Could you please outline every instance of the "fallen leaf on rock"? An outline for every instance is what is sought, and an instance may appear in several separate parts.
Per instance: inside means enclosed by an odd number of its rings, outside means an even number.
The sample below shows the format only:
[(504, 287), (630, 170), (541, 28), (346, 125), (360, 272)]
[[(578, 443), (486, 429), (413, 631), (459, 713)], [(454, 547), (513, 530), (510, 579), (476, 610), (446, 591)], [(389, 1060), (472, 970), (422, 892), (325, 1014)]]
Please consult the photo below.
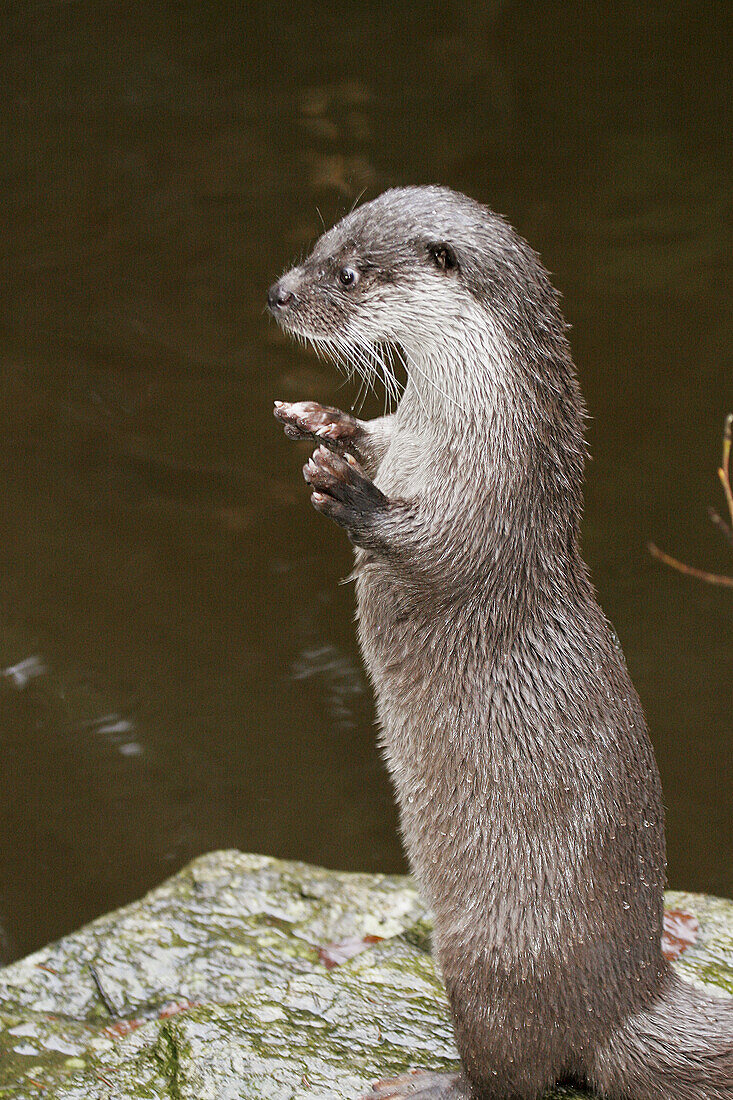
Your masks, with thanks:
[(113, 1039), (123, 1037), (129, 1034), (141, 1026), (145, 1022), (141, 1019), (131, 1018), (133, 1019), (120, 1020), (104, 1028), (103, 1031), (109, 1038)]
[(184, 1000), (185, 1001), (172, 1003), (163, 1007), (157, 1015), (161, 1020), (199, 1006), (200, 1002)]
[(381, 941), (383, 937), (372, 935), (361, 937), (351, 937), (339, 942), (331, 943), (318, 948), (318, 957), (328, 969), (338, 966), (365, 950), (370, 946)]
[(697, 941), (699, 930), (699, 923), (696, 917), (691, 914), (681, 910), (665, 910), (664, 915), (662, 946), (664, 956), (670, 961), (679, 958), (686, 949)]

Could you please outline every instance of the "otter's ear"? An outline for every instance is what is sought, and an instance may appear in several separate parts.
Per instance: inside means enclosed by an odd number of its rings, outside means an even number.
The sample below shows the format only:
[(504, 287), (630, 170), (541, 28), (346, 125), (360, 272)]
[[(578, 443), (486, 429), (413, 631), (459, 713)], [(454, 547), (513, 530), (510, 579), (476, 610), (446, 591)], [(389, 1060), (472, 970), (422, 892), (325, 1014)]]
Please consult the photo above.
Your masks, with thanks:
[(429, 245), (428, 250), (433, 262), (442, 270), (448, 272), (457, 269), (459, 266), (455, 252), (450, 245), (444, 242), (440, 242)]

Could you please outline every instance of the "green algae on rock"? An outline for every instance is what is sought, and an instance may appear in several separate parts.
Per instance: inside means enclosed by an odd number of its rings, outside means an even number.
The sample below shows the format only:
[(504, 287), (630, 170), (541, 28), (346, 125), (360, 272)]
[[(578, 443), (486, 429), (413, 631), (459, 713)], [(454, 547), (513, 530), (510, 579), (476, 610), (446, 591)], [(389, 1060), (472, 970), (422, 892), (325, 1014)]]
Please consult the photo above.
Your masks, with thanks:
[[(0, 1100), (88, 1100), (169, 1097), (173, 1100), (333, 1100), (359, 1097), (373, 1079), (414, 1067), (451, 1068), (457, 1061), (444, 991), (429, 954), (429, 917), (410, 879), (404, 877), (343, 873), (236, 852), (220, 852), (201, 857), (142, 899), (0, 971)], [(670, 907), (690, 913), (699, 921), (699, 937), (676, 964), (688, 980), (733, 994), (733, 902), (674, 892), (667, 897)], [(328, 944), (364, 939), (364, 951), (328, 969), (318, 954)]]

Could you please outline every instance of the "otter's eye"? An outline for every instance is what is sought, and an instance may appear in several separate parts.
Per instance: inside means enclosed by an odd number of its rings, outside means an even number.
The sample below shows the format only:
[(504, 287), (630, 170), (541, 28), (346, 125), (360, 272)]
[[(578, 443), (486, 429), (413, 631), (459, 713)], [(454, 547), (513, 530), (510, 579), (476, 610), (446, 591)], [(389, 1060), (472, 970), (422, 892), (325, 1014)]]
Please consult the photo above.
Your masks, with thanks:
[(339, 281), (345, 288), (350, 288), (356, 285), (359, 280), (359, 274), (357, 270), (350, 266), (346, 266), (341, 268), (338, 274)]
[(436, 265), (442, 270), (447, 272), (458, 268), (458, 263), (457, 258), (452, 248), (447, 243), (438, 243), (430, 246), (429, 251), (432, 258)]

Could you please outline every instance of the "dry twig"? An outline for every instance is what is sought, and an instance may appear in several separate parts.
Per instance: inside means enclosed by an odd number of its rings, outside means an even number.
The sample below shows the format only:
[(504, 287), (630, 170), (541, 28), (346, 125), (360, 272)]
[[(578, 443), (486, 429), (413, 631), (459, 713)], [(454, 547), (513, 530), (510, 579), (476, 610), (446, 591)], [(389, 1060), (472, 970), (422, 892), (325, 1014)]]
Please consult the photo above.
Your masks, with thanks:
[[(715, 510), (709, 509), (709, 515), (712, 521), (729, 543), (733, 546), (733, 488), (731, 484), (731, 453), (733, 441), (733, 413), (727, 415), (724, 426), (722, 459), (718, 474), (725, 496), (730, 516), (730, 525)], [(667, 554), (656, 546), (653, 542), (648, 542), (648, 548), (651, 554), (659, 560), (680, 572), (712, 584), (733, 588), (733, 576), (708, 572), (689, 565)]]

